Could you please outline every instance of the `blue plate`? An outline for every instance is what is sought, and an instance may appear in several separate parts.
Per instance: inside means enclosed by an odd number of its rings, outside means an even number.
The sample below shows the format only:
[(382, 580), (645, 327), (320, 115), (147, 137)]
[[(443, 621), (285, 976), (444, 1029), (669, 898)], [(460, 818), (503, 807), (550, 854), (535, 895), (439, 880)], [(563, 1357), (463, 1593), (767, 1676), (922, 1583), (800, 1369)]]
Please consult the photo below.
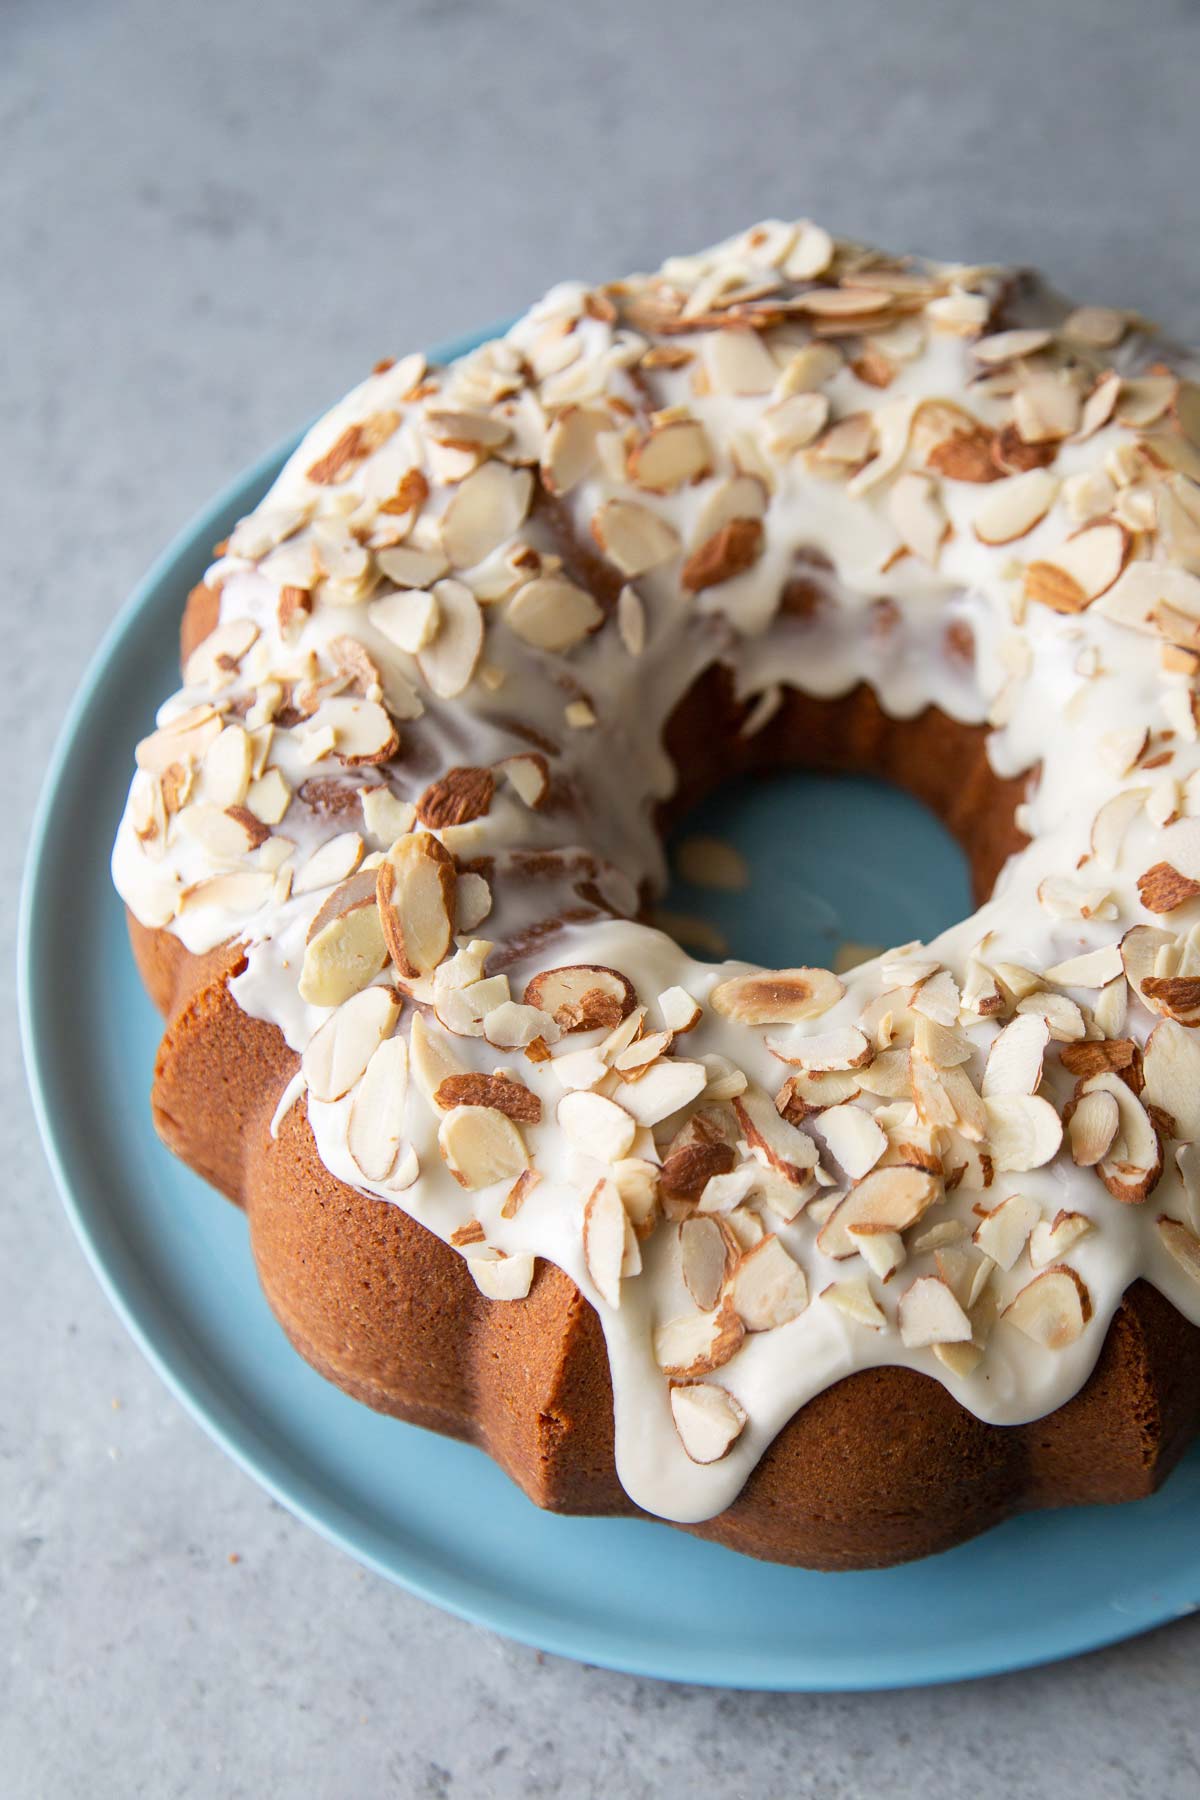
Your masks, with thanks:
[[(46, 1149), (75, 1228), (116, 1309), (167, 1383), (211, 1435), (282, 1503), (360, 1561), (450, 1611), (549, 1651), (640, 1674), (745, 1688), (828, 1691), (938, 1682), (1048, 1661), (1137, 1633), (1200, 1606), (1200, 1455), (1194, 1452), (1160, 1495), (1128, 1508), (1079, 1510), (1022, 1519), (939, 1558), (887, 1572), (830, 1576), (758, 1564), (650, 1522), (562, 1519), (539, 1513), (480, 1452), (374, 1415), (323, 1382), (292, 1352), (258, 1292), (242, 1216), (168, 1155), (152, 1133), (147, 1098), (159, 1024), (136, 975), (107, 869), (111, 839), (125, 796), (134, 739), (150, 726), (156, 702), (175, 685), (177, 628), (182, 602), (220, 536), (256, 501), (284, 458), (278, 450), (217, 499), (158, 560), (103, 643), (62, 732), (35, 826), (23, 899), (20, 1000), (29, 1076)], [(778, 862), (782, 812), (801, 792), (825, 839), (812, 863), (809, 824), (787, 912), (774, 922), (745, 897), (678, 892), (676, 905), (710, 914), (746, 952), (827, 955), (835, 935), (892, 940), (934, 928), (967, 903), (960, 861), (930, 821), (920, 820), (940, 858), (936, 881), (901, 885), (908, 912), (896, 912), (896, 884), (830, 883), (831, 891), (855, 893), (856, 912), (839, 920), (818, 888), (796, 899), (813, 870), (867, 841), (896, 870), (918, 813), (869, 784), (817, 783), (793, 789), (791, 779), (712, 806), (703, 823)]]

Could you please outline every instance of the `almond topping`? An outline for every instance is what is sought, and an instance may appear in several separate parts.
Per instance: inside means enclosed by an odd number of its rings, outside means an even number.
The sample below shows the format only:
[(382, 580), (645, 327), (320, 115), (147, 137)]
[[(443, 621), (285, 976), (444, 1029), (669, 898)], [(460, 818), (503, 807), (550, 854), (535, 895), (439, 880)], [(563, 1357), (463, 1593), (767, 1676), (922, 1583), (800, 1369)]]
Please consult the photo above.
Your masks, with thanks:
[(378, 868), (376, 895), (387, 948), (398, 974), (411, 981), (429, 974), (445, 959), (451, 949), (455, 911), (455, 869), (453, 859), (437, 839), (422, 831), (399, 839)]
[(745, 1337), (745, 1329), (728, 1297), (718, 1310), (707, 1313), (700, 1312), (679, 1317), (664, 1324), (654, 1333), (654, 1353), (659, 1366), (666, 1375), (682, 1379), (694, 1379), (712, 1372), (727, 1363), (740, 1347)]
[(817, 1017), (829, 1010), (845, 991), (843, 983), (829, 970), (801, 967), (771, 971), (764, 970), (733, 978), (720, 984), (711, 992), (710, 1001), (716, 1012), (738, 1023), (752, 1025), (786, 1024)]
[(1111, 1093), (1097, 1091), (1084, 1094), (1073, 1111), (1067, 1128), (1072, 1157), (1077, 1166), (1093, 1167), (1107, 1155), (1118, 1130), (1120, 1119), (1117, 1101)]
[(561, 576), (538, 577), (520, 587), (508, 606), (506, 617), (510, 628), (525, 642), (536, 648), (552, 652), (563, 652), (582, 642), (604, 619), (603, 611), (589, 593)]
[(302, 1056), (301, 1065), (309, 1090), (316, 1100), (333, 1102), (341, 1098), (361, 1078), (381, 1041), (389, 1036), (400, 1011), (390, 990), (374, 985), (353, 996), (338, 1008), (311, 1038)]
[(1174, 1259), (1194, 1281), (1200, 1282), (1200, 1238), (1181, 1222), (1167, 1216), (1161, 1216), (1156, 1223), (1161, 1241)]
[(1090, 1294), (1080, 1276), (1068, 1266), (1058, 1266), (1039, 1274), (1019, 1292), (1001, 1316), (1047, 1350), (1063, 1348), (1079, 1339), (1092, 1314)]
[(620, 1307), (621, 1281), (630, 1227), (618, 1189), (613, 1181), (604, 1179), (596, 1183), (585, 1205), (583, 1220), (583, 1247), (588, 1273), (602, 1299), (613, 1308)]
[(629, 476), (639, 488), (658, 493), (670, 493), (701, 478), (709, 472), (712, 462), (711, 449), (703, 426), (696, 421), (685, 419), (671, 421), (657, 429), (634, 448), (629, 457)]
[(809, 1304), (808, 1285), (803, 1271), (776, 1236), (769, 1234), (738, 1260), (731, 1279), (730, 1294), (733, 1307), (748, 1332), (757, 1332), (776, 1329), (800, 1315)]
[(682, 1276), (689, 1293), (702, 1312), (712, 1311), (718, 1304), (730, 1263), (730, 1248), (726, 1235), (717, 1219), (710, 1215), (697, 1215), (682, 1221), (679, 1230)]
[(431, 830), (441, 830), (447, 827), (467, 823), (486, 814), (491, 806), (495, 784), (493, 772), (488, 768), (455, 766), (426, 788), (417, 803), (417, 814), (422, 824)]
[(441, 540), (453, 568), (471, 569), (516, 533), (528, 512), (533, 482), (528, 469), (513, 469), (500, 462), (486, 461), (457, 486), (441, 519)]
[(541, 1102), (537, 1095), (512, 1077), (498, 1074), (490, 1075), (469, 1072), (449, 1075), (441, 1080), (433, 1096), (435, 1104), (444, 1111), (459, 1106), (478, 1106), (491, 1107), (518, 1123), (540, 1124), (542, 1112)]
[(592, 535), (604, 555), (627, 577), (635, 578), (675, 556), (680, 548), (680, 540), (674, 528), (646, 506), (634, 501), (612, 499), (605, 502), (592, 517), (591, 525)]
[(457, 1106), (444, 1116), (438, 1130), (439, 1149), (451, 1173), (461, 1185), (471, 1190), (485, 1188), (501, 1180), (512, 1180), (528, 1166), (528, 1156), (519, 1131), (507, 1116), (496, 1109), (478, 1106)]
[(672, 1413), (679, 1438), (688, 1457), (697, 1464), (706, 1465), (718, 1462), (726, 1455), (746, 1424), (745, 1411), (735, 1397), (719, 1384), (700, 1382), (671, 1388), (670, 1398)]
[(526, 986), (523, 997), (525, 1004), (550, 1014), (562, 1030), (569, 1032), (597, 1029), (611, 1030), (635, 1008), (637, 994), (625, 976), (609, 968), (593, 965), (575, 965), (545, 970), (531, 978)]
[(970, 1321), (948, 1286), (935, 1275), (917, 1278), (900, 1298), (898, 1309), (898, 1320), (901, 1338), (906, 1347), (919, 1348), (941, 1343), (969, 1342), (973, 1333)]
[(383, 1039), (373, 1052), (355, 1092), (348, 1121), (347, 1144), (351, 1156), (365, 1180), (377, 1183), (385, 1183), (395, 1170), (402, 1140), (408, 1076), (408, 1045), (402, 1036)]
[(757, 518), (737, 518), (730, 521), (694, 551), (685, 563), (681, 577), (682, 587), (694, 593), (718, 585), (743, 573), (756, 562), (762, 550), (764, 535), (762, 521)]

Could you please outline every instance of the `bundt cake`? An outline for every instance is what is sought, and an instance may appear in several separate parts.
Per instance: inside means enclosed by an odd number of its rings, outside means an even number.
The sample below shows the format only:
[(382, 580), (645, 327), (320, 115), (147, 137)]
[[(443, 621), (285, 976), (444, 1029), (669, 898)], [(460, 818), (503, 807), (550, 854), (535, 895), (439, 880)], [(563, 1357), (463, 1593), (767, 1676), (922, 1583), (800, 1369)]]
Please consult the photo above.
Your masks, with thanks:
[[(441, 368), (389, 359), (311, 431), (186, 602), (182, 685), (143, 740), (113, 860), (143, 978), (167, 1020), (152, 1087), (155, 1123), (169, 1148), (246, 1209), (259, 1279), (290, 1341), (324, 1375), (370, 1407), (480, 1444), (544, 1508), (657, 1515), (753, 1555), (828, 1569), (885, 1565), (947, 1547), (1023, 1508), (1133, 1498), (1155, 1488), (1200, 1428), (1200, 394), (1189, 358), (1128, 312), (1068, 304), (1029, 273), (894, 258), (801, 224), (768, 223), (644, 278), (557, 287), (504, 336)], [(968, 853), (980, 910), (929, 943), (909, 942), (848, 970), (699, 963), (648, 921), (667, 824), (729, 776), (796, 766), (882, 773), (934, 807)]]

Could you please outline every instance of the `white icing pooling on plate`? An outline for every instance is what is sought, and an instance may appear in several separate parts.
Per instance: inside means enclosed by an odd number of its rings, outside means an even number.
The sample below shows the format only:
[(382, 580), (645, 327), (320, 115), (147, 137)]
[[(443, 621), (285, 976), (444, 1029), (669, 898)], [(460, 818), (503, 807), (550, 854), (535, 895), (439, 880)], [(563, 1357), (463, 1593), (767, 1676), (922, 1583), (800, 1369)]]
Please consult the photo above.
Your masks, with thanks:
[[(142, 923), (171, 929), (193, 953), (241, 938), (247, 959), (230, 992), (301, 1053), (373, 978), (408, 990), (394, 1031), (408, 1038), (418, 1007), (455, 1068), (485, 1078), (504, 1070), (541, 1102), (541, 1121), (494, 1125), (506, 1172), (483, 1187), (460, 1186), (447, 1165), (446, 1112), (418, 1077), (414, 1038), (394, 1173), (372, 1180), (355, 1159), (354, 1110), (369, 1050), (346, 1049), (347, 1091), (321, 1099), (327, 1067), (304, 1097), (319, 1156), (336, 1178), (397, 1205), (472, 1258), (541, 1255), (564, 1269), (599, 1310), (613, 1372), (619, 1478), (646, 1511), (694, 1522), (728, 1506), (773, 1436), (805, 1400), (854, 1370), (897, 1362), (935, 1377), (980, 1418), (1012, 1425), (1055, 1410), (1085, 1382), (1125, 1288), (1143, 1274), (1200, 1324), (1200, 1283), (1158, 1230), (1161, 1215), (1193, 1235), (1200, 1221), (1175, 1160), (1190, 1158), (1191, 977), (1200, 974), (1196, 900), (1137, 882), (1160, 864), (1200, 881), (1200, 761), (1192, 695), (1200, 638), (1200, 416), (1182, 359), (1115, 314), (1073, 313), (1046, 290), (1003, 271), (896, 265), (802, 227), (773, 225), (610, 290), (558, 287), (504, 339), (431, 376), (417, 358), (375, 374), (314, 428), (210, 573), (230, 651), (223, 663), (202, 651), (146, 746), (113, 856), (116, 886)], [(1008, 864), (989, 903), (924, 948), (855, 969), (823, 1012), (795, 1023), (736, 1022), (710, 1000), (742, 965), (706, 966), (628, 915), (664, 874), (653, 811), (677, 782), (661, 736), (674, 706), (717, 661), (747, 703), (787, 686), (832, 699), (867, 681), (890, 716), (908, 720), (932, 704), (962, 723), (990, 722), (989, 758), (1000, 776), (1039, 771), (1021, 818), (1031, 844)], [(655, 1336), (668, 1321), (702, 1314), (681, 1275), (681, 1231), (697, 1204), (667, 1189), (641, 1242), (632, 1158), (659, 1168), (701, 1113), (746, 1190), (730, 1218), (724, 1298), (730, 1303), (757, 1232), (774, 1233), (805, 1275), (808, 1304), (787, 1322), (749, 1332), (726, 1360), (696, 1371), (738, 1401), (746, 1423), (721, 1461), (693, 1461), (676, 1427)], [(392, 967), (315, 989), (309, 938), (421, 824), (410, 812), (452, 768), (498, 777), (481, 815), (429, 828), (458, 866), (458, 953), (433, 972)], [(1140, 1204), (1122, 1203), (1061, 1134), (1078, 1076), (1061, 1062), (1068, 1040), (1144, 1042), (1162, 1014), (1184, 1081), (1150, 1061), (1164, 1171)], [(663, 1025), (659, 996), (682, 988), (703, 1010), (645, 1075), (575, 1056), (605, 1044), (611, 1024), (563, 1032), (544, 1014), (545, 1051), (489, 1043), (474, 1022), (545, 971), (581, 965), (621, 972), (646, 1010), (643, 1040)], [(881, 1123), (883, 1159), (847, 1170), (825, 1143), (820, 1105), (782, 1140), (817, 1170), (785, 1181), (731, 1104), (771, 1106), (807, 1041), (862, 1022), (867, 1065), (827, 1102)], [(842, 1259), (818, 1243), (837, 1195), (925, 1155), (933, 1200), (919, 1220)], [(1091, 1229), (1032, 1261), (1034, 1237), (1003, 1268), (970, 1245), (981, 1214), (1015, 1193), (1036, 1204), (1043, 1229), (1064, 1213), (1085, 1214)], [(944, 1280), (976, 1331), (977, 1361), (901, 1336), (898, 1303), (928, 1276)], [(1038, 1086), (987, 1092), (986, 1055), (1001, 1029), (1031, 1006), (1052, 1018)], [(1168, 984), (1144, 1000), (1106, 963), (1103, 988), (1044, 974), (1066, 959), (1114, 945), (1137, 925), (1163, 933), (1135, 968)], [(605, 507), (643, 507), (679, 546), (636, 574), (616, 567)], [(393, 616), (372, 606), (399, 588), (398, 548), (437, 599), (426, 642), (398, 647)], [(588, 1196), (615, 1179), (630, 1220), (619, 1282), (584, 1228)], [(636, 1116), (585, 1148), (558, 1108), (589, 1074), (599, 1095)], [(999, 1314), (1048, 1270), (1063, 1270), (1044, 1343)], [(1032, 488), (1045, 514), (1009, 543), (983, 543), (986, 508)], [(652, 1084), (707, 1056), (709, 1087), (650, 1125)], [(559, 585), (542, 594), (552, 647), (531, 642), (529, 582), (566, 580), (600, 595), (604, 620)], [(1125, 1085), (1110, 1161), (1134, 1170), (1142, 1105)], [(513, 784), (503, 765), (540, 756), (550, 784), (541, 810)], [(304, 892), (307, 859), (336, 838), (347, 863)], [(1135, 790), (1122, 832), (1092, 840), (1103, 807)], [(516, 1211), (506, 1201), (523, 1158), (540, 1174)], [(367, 764), (350, 759), (394, 728), (400, 747)], [(1015, 1110), (1039, 1145), (1013, 1148), (1002, 1118)], [(274, 769), (292, 797), (286, 807), (252, 784)], [(690, 480), (653, 468), (679, 442)], [(352, 805), (338, 810), (310, 782), (343, 784)], [(353, 792), (383, 787), (391, 802), (365, 814)], [(301, 1092), (299, 1076), (279, 1099), (272, 1132)]]

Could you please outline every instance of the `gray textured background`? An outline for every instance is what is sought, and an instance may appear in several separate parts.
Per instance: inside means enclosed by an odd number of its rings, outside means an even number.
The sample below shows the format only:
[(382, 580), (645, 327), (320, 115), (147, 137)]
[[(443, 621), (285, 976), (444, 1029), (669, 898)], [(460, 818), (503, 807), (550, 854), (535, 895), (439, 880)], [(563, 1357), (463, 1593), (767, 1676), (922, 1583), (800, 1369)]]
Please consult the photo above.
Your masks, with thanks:
[[(227, 477), (352, 381), (372, 359), (514, 311), (561, 274), (614, 274), (773, 213), (812, 213), (848, 232), (951, 255), (1039, 260), (1089, 297), (1141, 306), (1176, 331), (1200, 336), (1198, 16), (1184, 0), (905, 4), (903, 0), (722, 0), (385, 4), (385, 0), (0, 0), (0, 608), (6, 653), (0, 704), (8, 749), (0, 927), (8, 937), (36, 776), (85, 660), (123, 596), (170, 533)], [(1193, 1798), (1199, 1789), (1198, 1619), (1061, 1668), (940, 1691), (869, 1697), (775, 1698), (668, 1688), (544, 1659), (453, 1621), (358, 1570), (275, 1507), (185, 1418), (127, 1341), (68, 1234), (27, 1113), (6, 990), (0, 1159), (10, 1178), (0, 1226), (0, 1785), (5, 1796), (361, 1795), (638, 1797), (698, 1789), (714, 1796), (1063, 1796)]]

